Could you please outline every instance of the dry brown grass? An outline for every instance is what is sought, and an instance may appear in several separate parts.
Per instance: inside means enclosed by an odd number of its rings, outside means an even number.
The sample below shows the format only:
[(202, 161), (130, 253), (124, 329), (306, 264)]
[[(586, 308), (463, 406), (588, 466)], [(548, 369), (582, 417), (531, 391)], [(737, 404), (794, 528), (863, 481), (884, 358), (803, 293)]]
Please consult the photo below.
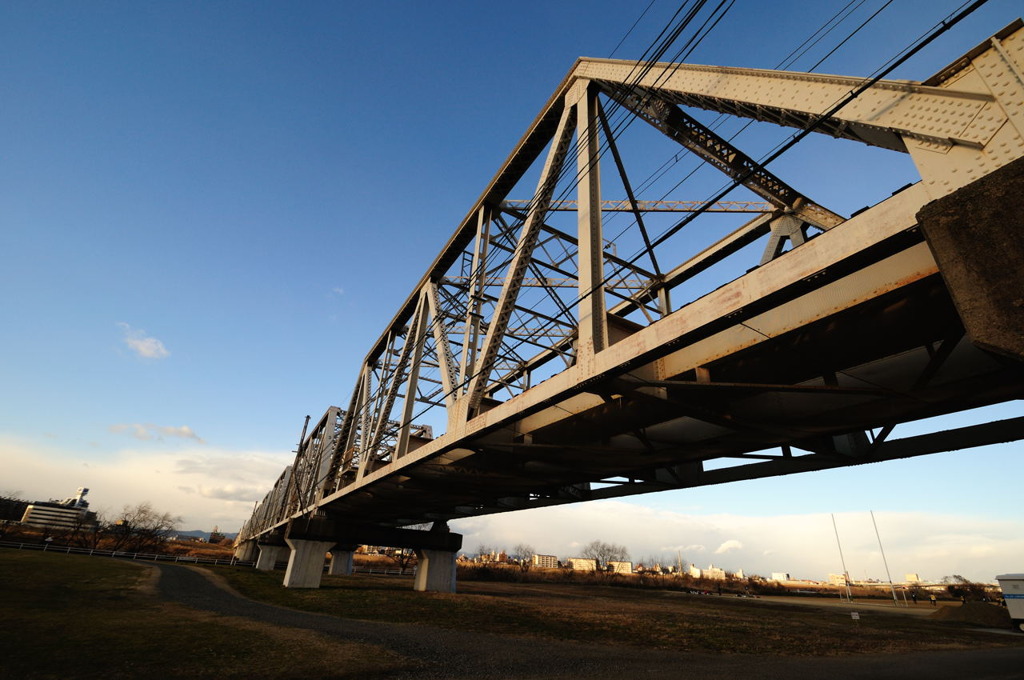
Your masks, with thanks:
[(348, 618), (428, 624), (455, 629), (613, 645), (706, 652), (727, 652), (786, 656), (815, 655), (841, 655), (971, 648), (1024, 644), (1024, 637), (997, 636), (964, 626), (869, 607), (861, 608), (859, 622), (851, 619), (849, 610), (726, 596), (700, 596), (673, 591), (566, 584), (546, 584), (462, 581), (457, 594), (412, 593), (410, 579), (369, 576), (325, 577), (320, 590), (282, 589), (279, 573), (256, 572), (250, 569), (218, 569), (237, 590), (252, 598), (298, 609), (334, 614), (342, 610)]
[[(161, 678), (275, 679), (280, 678), (361, 678), (410, 666), (409, 662), (377, 646), (339, 641), (314, 632), (277, 627), (234, 617), (221, 616), (159, 601), (152, 592), (154, 570), (130, 562), (94, 557), (0, 549), (0, 612), (5, 626), (0, 641), (0, 678), (89, 678), (122, 679), (148, 677)], [(296, 654), (296, 650), (315, 650), (316, 654)]]

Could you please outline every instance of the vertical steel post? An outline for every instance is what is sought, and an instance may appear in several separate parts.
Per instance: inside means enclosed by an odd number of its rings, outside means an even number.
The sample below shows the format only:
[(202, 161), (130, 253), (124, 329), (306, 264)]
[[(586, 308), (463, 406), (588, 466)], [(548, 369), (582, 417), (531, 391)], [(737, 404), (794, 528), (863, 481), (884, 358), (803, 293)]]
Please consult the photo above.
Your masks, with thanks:
[(599, 161), (600, 150), (597, 113), (597, 90), (587, 81), (579, 81), (567, 97), (577, 97), (577, 150), (578, 260), (578, 335), (577, 362), (583, 363), (607, 346), (608, 339), (604, 289), (604, 262)]

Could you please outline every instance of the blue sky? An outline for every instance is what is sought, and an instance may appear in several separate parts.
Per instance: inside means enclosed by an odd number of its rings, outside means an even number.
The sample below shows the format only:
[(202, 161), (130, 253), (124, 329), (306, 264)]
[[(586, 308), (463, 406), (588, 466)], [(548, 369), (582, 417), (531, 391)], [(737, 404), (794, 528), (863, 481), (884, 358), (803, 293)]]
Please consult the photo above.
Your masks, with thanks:
[[(5, 322), (0, 335), (0, 491), (40, 498), (69, 496), (79, 484), (91, 487), (93, 506), (111, 511), (146, 499), (185, 518), (185, 528), (235, 530), (290, 458), (306, 414), (318, 417), (330, 404), (346, 404), (360, 360), (578, 56), (637, 58), (655, 38), (676, 6), (658, 0), (622, 43), (646, 3), (597, 2), (439, 3), (46, 2), (0, 4), (0, 311)], [(686, 549), (686, 559), (757, 571), (788, 571), (816, 578), (837, 569), (834, 545), (782, 537), (813, 536), (834, 512), (849, 519), (852, 534), (872, 508), (900, 551), (900, 570), (936, 577), (955, 572), (983, 580), (1022, 567), (1024, 522), (1015, 485), (1023, 470), (1017, 445), (930, 456), (916, 460), (651, 496), (620, 502), (464, 522), (467, 545), (526, 542), (563, 556), (595, 537), (627, 544), (636, 557)], [(738, 2), (712, 37), (689, 58), (696, 63), (772, 68), (846, 2)], [(831, 150), (815, 139), (772, 168), (836, 212), (848, 214), (916, 178), (909, 158), (849, 147), (837, 159), (854, 181), (839, 183), (807, 168)], [(897, 1), (817, 70), (865, 77), (961, 4), (943, 0)], [(923, 80), (1019, 15), (1019, 2), (994, 0), (890, 77)], [(883, 2), (867, 0), (846, 25), (789, 68), (808, 69)], [(983, 418), (1020, 414), (1016, 403)], [(750, 547), (775, 531), (776, 547)], [(770, 138), (752, 138), (753, 152)]]

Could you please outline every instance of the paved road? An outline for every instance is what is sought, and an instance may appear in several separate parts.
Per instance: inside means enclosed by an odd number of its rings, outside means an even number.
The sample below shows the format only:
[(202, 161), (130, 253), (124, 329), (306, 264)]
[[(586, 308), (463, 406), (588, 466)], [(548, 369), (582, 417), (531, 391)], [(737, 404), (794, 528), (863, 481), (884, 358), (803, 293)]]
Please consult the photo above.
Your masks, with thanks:
[(453, 631), (421, 625), (362, 621), (287, 609), (244, 599), (218, 583), (217, 579), (194, 568), (161, 564), (157, 591), (163, 598), (202, 610), (247, 618), (274, 625), (314, 630), (340, 639), (380, 645), (408, 658), (423, 660), (422, 668), (402, 674), (404, 678), (428, 680), (452, 678), (481, 680), (586, 678), (590, 680), (641, 678), (656, 680), (720, 680), (726, 677), (746, 680), (796, 680), (823, 678), (830, 680), (1024, 680), (1024, 648), (828, 658), (786, 658), (720, 654), (699, 654), (602, 646), (509, 637), (473, 632)]

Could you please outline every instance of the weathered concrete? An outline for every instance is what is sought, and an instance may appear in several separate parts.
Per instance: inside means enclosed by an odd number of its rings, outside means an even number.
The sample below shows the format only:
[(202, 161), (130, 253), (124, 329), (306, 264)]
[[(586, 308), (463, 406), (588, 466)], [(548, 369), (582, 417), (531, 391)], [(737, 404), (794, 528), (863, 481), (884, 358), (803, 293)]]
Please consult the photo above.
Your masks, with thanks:
[(927, 204), (918, 214), (918, 220), (970, 338), (979, 347), (1020, 360), (1024, 360), (1024, 218), (1024, 159), (1018, 159), (949, 195)]
[(264, 571), (272, 571), (276, 564), (288, 549), (288, 546), (268, 544), (258, 544), (259, 555), (256, 561), (256, 569)]
[(352, 575), (353, 571), (353, 563), (354, 549), (347, 547), (335, 547), (330, 550), (332, 557), (328, 569), (328, 574), (334, 576), (345, 576)]
[(234, 550), (234, 557), (240, 561), (255, 561), (258, 556), (258, 547), (255, 540), (241, 542)]
[(283, 585), (290, 588), (319, 588), (323, 573), (326, 553), (336, 543), (332, 541), (314, 541), (289, 538), (284, 539), (292, 550), (288, 562)]
[(456, 553), (447, 551), (427, 549), (416, 550), (418, 561), (414, 582), (414, 590), (419, 591), (442, 592), (449, 592), (454, 593), (456, 589)]

